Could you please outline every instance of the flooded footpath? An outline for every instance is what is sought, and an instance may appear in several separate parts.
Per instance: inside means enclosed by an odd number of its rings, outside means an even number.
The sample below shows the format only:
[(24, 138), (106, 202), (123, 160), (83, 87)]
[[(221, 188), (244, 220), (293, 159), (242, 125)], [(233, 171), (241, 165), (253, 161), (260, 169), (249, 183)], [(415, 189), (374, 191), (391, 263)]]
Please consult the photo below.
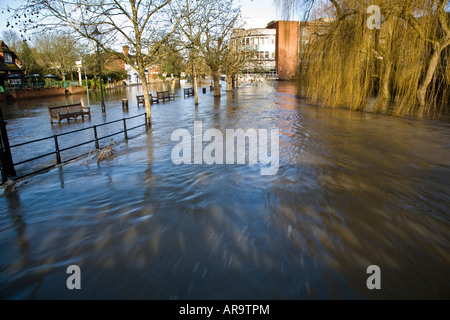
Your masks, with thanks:
[[(176, 101), (152, 105), (152, 126), (147, 133), (143, 129), (126, 142), (118, 140), (114, 154), (98, 163), (93, 156), (75, 161), (21, 181), (0, 197), (0, 299), (373, 299), (450, 298), (450, 123), (443, 121), (419, 121), (309, 106), (296, 98), (293, 84), (280, 82), (269, 85), (244, 85), (234, 93), (222, 92), (222, 99), (215, 99), (211, 92), (200, 93), (200, 104), (195, 108), (193, 96), (184, 98), (181, 87), (171, 88), (177, 95)], [(260, 165), (174, 164), (171, 154), (176, 144), (170, 137), (176, 129), (186, 129), (194, 136), (194, 121), (202, 121), (203, 130), (252, 129), (279, 129), (279, 167), (276, 175), (260, 175)], [(135, 97), (142, 88), (134, 87), (108, 92), (106, 96), (106, 116), (101, 113), (97, 96), (91, 96), (92, 120), (50, 125), (47, 106), (79, 101), (80, 96), (61, 98), (15, 102), (3, 108), (11, 144), (18, 143), (144, 113), (143, 108), (138, 109)], [(81, 269), (81, 290), (69, 290), (66, 285), (67, 267), (75, 264)], [(381, 269), (381, 290), (369, 290), (367, 268), (373, 264)], [(13, 154), (15, 162), (26, 152), (44, 152), (51, 144)], [(129, 100), (129, 110), (123, 112), (121, 102), (124, 98)]]

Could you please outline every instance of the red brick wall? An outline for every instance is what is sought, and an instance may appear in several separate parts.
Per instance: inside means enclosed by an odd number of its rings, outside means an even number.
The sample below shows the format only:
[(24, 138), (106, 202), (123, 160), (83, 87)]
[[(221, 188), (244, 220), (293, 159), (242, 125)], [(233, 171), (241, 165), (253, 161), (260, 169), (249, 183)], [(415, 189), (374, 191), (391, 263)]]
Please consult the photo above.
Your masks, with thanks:
[[(25, 99), (45, 97), (56, 96), (61, 96), (65, 95), (65, 89), (63, 88), (53, 88), (51, 89), (34, 90), (24, 91), (13, 91), (12, 90), (11, 95), (14, 100), (18, 100)], [(82, 87), (68, 87), (67, 90), (68, 90), (68, 94), (77, 94), (84, 93), (85, 89)]]
[(287, 80), (294, 79), (296, 75), (298, 66), (298, 35), (299, 23), (295, 21), (278, 21), (276, 24), (277, 33), (276, 42), (276, 64), (278, 75), (281, 80)]

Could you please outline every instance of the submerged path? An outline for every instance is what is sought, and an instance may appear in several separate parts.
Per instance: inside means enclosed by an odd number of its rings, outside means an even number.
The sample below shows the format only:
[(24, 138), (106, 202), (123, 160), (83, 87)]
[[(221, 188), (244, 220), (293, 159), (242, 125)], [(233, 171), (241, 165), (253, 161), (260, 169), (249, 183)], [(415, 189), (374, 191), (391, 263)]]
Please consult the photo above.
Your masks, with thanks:
[[(115, 155), (99, 163), (81, 160), (19, 182), (16, 188), (0, 197), (0, 297), (11, 299), (108, 299), (273, 299), (344, 298), (450, 298), (450, 185), (450, 124), (443, 122), (416, 121), (307, 106), (298, 101), (290, 84), (280, 83), (273, 86), (246, 86), (217, 100), (210, 93), (200, 96), (200, 107), (194, 108), (193, 97), (179, 100), (153, 106), (153, 126), (149, 132), (117, 146)], [(175, 143), (171, 141), (172, 131), (185, 128), (193, 135), (194, 121), (202, 121), (204, 129), (278, 129), (280, 133), (279, 172), (273, 176), (261, 176), (259, 165), (175, 165), (170, 156)], [(11, 139), (17, 139), (20, 130), (29, 123), (42, 123), (42, 135), (59, 130), (64, 127), (50, 127), (44, 115), (46, 106), (10, 108), (8, 123)], [(77, 264), (81, 270), (81, 290), (68, 291), (66, 268)], [(366, 270), (372, 264), (381, 268), (381, 290), (368, 291)], [(121, 99), (127, 95), (123, 93), (108, 98), (107, 105), (111, 110), (107, 117), (122, 116)], [(102, 115), (94, 112), (92, 122), (101, 120)], [(131, 102), (129, 115), (139, 111)], [(26, 134), (32, 136), (37, 131), (29, 129)], [(80, 122), (71, 127), (86, 125)], [(134, 91), (127, 94), (132, 99)]]

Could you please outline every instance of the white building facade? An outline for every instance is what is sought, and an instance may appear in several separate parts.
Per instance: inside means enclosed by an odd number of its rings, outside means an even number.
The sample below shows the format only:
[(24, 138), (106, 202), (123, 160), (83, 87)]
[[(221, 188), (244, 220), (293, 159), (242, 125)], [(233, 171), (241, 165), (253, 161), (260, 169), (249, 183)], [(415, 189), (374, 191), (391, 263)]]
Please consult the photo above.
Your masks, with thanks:
[(257, 73), (275, 76), (276, 74), (276, 62), (275, 58), (276, 46), (276, 30), (264, 28), (257, 28), (253, 29), (234, 29), (232, 37), (232, 41), (242, 41), (242, 48), (251, 52), (252, 58), (245, 69), (250, 73)]

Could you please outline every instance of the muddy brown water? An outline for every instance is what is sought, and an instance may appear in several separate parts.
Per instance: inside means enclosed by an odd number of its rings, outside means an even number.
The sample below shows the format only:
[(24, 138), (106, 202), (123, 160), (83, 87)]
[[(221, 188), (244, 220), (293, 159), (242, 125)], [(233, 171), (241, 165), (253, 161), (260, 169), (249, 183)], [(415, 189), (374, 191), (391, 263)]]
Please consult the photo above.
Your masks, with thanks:
[[(193, 97), (184, 98), (180, 87), (169, 88), (177, 93), (177, 100), (152, 106), (153, 125), (148, 133), (139, 132), (126, 143), (117, 138), (116, 155), (99, 163), (83, 159), (18, 182), (15, 189), (0, 196), (0, 297), (8, 299), (295, 299), (450, 298), (450, 124), (444, 121), (420, 121), (318, 108), (304, 104), (295, 97), (293, 84), (275, 83), (271, 85), (245, 85), (233, 94), (224, 93), (220, 100), (214, 99), (209, 91), (200, 94), (200, 105), (195, 108)], [(192, 132), (194, 121), (202, 121), (204, 129), (280, 129), (280, 168), (275, 176), (261, 176), (259, 166), (239, 165), (173, 165), (171, 133), (181, 127)], [(50, 125), (47, 106), (66, 102), (64, 98), (22, 101), (3, 106), (11, 141), (16, 143), (142, 113), (135, 105), (135, 96), (142, 89), (134, 87), (109, 92), (106, 96), (107, 114), (102, 116), (96, 95), (90, 98), (93, 110), (92, 120)], [(66, 268), (77, 264), (81, 270), (81, 290), (68, 291)], [(369, 265), (378, 265), (381, 271), (381, 290), (369, 290), (366, 285)], [(52, 144), (43, 144), (26, 152), (50, 151)], [(129, 98), (129, 112), (123, 112), (120, 101)], [(72, 96), (69, 102), (81, 99), (86, 97)], [(15, 153), (15, 160), (25, 156)]]

